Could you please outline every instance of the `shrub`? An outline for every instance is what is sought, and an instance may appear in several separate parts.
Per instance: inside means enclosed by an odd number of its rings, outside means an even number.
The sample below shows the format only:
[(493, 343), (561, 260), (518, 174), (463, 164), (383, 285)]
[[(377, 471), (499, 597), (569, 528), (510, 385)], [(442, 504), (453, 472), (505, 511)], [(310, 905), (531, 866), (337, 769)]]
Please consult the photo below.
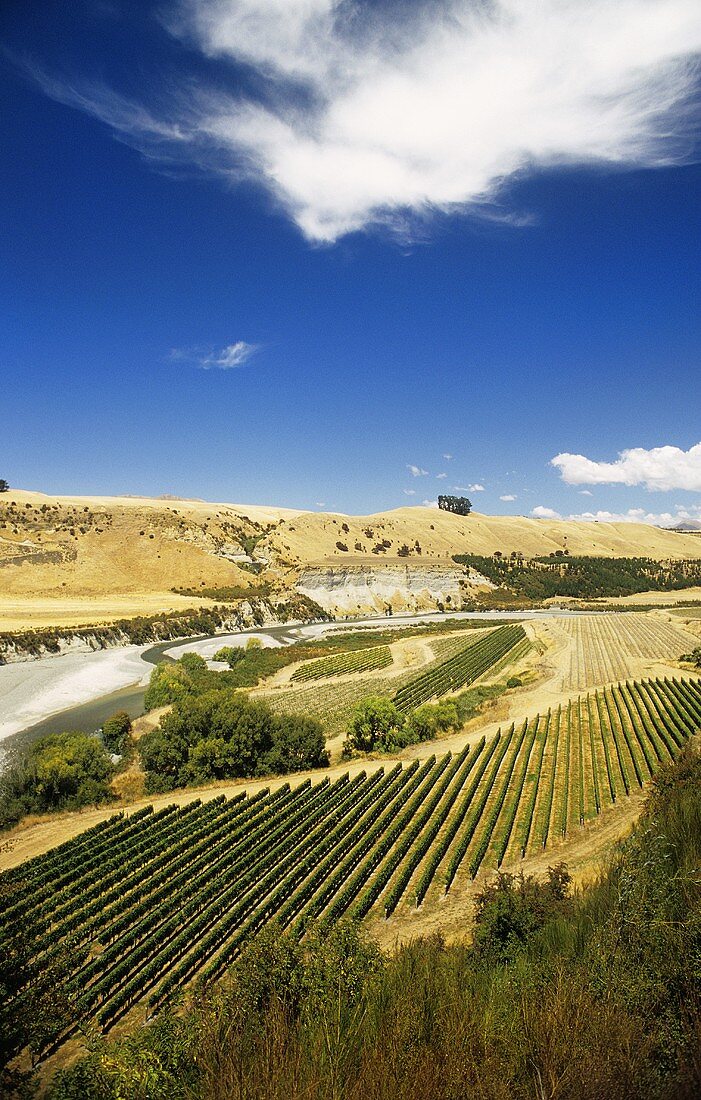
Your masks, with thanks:
[(80, 732), (67, 732), (43, 737), (33, 743), (0, 774), (0, 828), (10, 827), (27, 814), (76, 809), (109, 801), (113, 796), (108, 783), (114, 771), (109, 755), (99, 738)]
[(122, 753), (131, 732), (132, 725), (130, 717), (126, 711), (119, 711), (105, 721), (102, 728), (102, 737), (103, 743), (109, 752), (117, 754)]
[(397, 735), (404, 725), (404, 718), (389, 698), (369, 696), (361, 701), (355, 709), (350, 721), (347, 740), (350, 748), (365, 752), (371, 752), (377, 747), (381, 747)]

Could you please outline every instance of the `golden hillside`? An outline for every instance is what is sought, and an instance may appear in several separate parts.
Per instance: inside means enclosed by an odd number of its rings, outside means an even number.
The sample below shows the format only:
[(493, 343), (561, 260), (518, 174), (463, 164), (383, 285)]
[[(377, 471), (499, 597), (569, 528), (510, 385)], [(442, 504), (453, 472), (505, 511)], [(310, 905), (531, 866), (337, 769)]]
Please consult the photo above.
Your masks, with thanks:
[(192, 606), (192, 597), (177, 596), (171, 589), (210, 586), (236, 586), (244, 589), (257, 583), (257, 578), (239, 563), (249, 564), (256, 544), (282, 516), (294, 517), (294, 510), (211, 504), (206, 502), (123, 497), (62, 497), (12, 490), (0, 497), (0, 625), (9, 630), (36, 625), (72, 625)]
[(232, 586), (248, 588), (265, 580), (278, 589), (292, 586), (300, 569), (308, 565), (401, 563), (406, 566), (447, 563), (453, 554), (462, 553), (543, 555), (564, 548), (574, 555), (647, 556), (660, 559), (701, 557), (701, 539), (696, 535), (664, 531), (647, 525), (566, 522), (509, 516), (493, 517), (476, 514), (464, 518), (430, 508), (412, 507), (361, 517), (269, 507), (166, 498), (53, 496), (12, 489), (0, 498), (0, 629), (18, 629), (42, 625), (75, 625), (192, 606), (194, 598), (173, 593), (173, 589)]
[(405, 507), (374, 515), (357, 517), (325, 513), (308, 513), (282, 518), (274, 530), (261, 543), (261, 548), (273, 558), (299, 565), (358, 560), (387, 560), (400, 558), (406, 565), (418, 560), (445, 560), (454, 554), (467, 553), (490, 555), (497, 551), (507, 555), (516, 550), (526, 556), (546, 555), (554, 551), (568, 549), (571, 555), (585, 555), (629, 557), (644, 556), (660, 560), (701, 557), (701, 539), (695, 535), (667, 531), (644, 524), (583, 522), (535, 519), (517, 516), (487, 516), (475, 512), (464, 518), (433, 508)]

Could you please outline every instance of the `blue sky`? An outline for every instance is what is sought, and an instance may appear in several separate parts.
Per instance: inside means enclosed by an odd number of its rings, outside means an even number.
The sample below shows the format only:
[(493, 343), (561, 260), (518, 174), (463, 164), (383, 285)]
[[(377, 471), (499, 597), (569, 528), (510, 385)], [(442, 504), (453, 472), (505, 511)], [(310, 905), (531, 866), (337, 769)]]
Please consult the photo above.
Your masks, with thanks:
[(332, 0), (196, 0), (178, 5), (36, 0), (31, 6), (11, 1), (1, 7), (0, 344), (4, 432), (0, 447), (0, 474), (16, 486), (52, 492), (176, 494), (363, 513), (431, 500), (440, 492), (466, 492), (477, 510), (492, 513), (701, 517), (700, 224), (698, 141), (693, 126), (695, 75), (689, 63), (701, 43), (701, 15), (688, 0), (588, 0), (566, 6), (544, 1), (536, 24), (521, 0), (498, 0), (476, 20), (471, 2), (360, 3), (342, 8)]

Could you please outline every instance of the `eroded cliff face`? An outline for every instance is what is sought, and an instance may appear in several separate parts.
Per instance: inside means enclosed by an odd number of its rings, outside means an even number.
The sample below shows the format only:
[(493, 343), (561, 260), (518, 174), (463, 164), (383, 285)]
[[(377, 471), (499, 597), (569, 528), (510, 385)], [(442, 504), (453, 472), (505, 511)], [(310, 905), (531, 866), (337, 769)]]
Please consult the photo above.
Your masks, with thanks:
[(464, 596), (468, 595), (477, 587), (494, 587), (483, 576), (454, 565), (412, 564), (387, 564), (376, 565), (313, 566), (301, 571), (296, 584), (297, 591), (309, 597), (331, 614), (353, 614), (382, 611), (410, 611), (434, 609), (440, 604), (447, 609), (460, 609)]

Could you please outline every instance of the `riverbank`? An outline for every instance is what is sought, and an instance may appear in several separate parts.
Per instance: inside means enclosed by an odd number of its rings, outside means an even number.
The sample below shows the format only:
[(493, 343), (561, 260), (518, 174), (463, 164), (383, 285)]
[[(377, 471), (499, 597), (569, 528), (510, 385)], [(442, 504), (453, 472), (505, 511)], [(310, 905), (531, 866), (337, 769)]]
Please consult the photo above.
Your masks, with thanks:
[(142, 713), (144, 695), (153, 665), (163, 659), (176, 659), (187, 651), (194, 651), (209, 659), (223, 645), (243, 645), (253, 636), (266, 645), (288, 645), (320, 637), (329, 632), (363, 629), (382, 629), (393, 624), (408, 627), (430, 622), (445, 623), (446, 619), (483, 619), (487, 622), (505, 619), (529, 619), (580, 614), (552, 609), (547, 611), (498, 612), (458, 612), (449, 616), (434, 612), (331, 622), (282, 624), (260, 628), (251, 628), (231, 633), (195, 637), (145, 645), (67, 654), (0, 666), (0, 764), (8, 751), (50, 733), (74, 728), (90, 733), (115, 711), (125, 709), (133, 718)]

